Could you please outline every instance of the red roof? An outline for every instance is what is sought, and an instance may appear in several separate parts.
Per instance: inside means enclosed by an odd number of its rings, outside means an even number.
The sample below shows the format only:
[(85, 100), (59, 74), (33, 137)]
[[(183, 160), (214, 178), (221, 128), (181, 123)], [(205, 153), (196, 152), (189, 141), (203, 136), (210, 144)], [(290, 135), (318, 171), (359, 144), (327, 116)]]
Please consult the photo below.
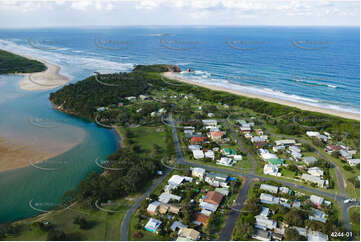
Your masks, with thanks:
[(204, 197), (204, 202), (207, 202), (212, 204), (219, 205), (221, 202), (223, 198), (223, 194), (220, 193), (215, 191), (209, 191), (206, 195), (205, 199)]
[(206, 215), (201, 213), (197, 213), (195, 216), (195, 221), (196, 221), (202, 224), (203, 225), (207, 225), (209, 221), (210, 217)]
[(207, 139), (206, 137), (202, 137), (194, 136), (196, 137), (192, 137), (190, 140), (190, 142), (202, 142)]
[(210, 132), (210, 134), (212, 137), (215, 136), (223, 136), (224, 134), (224, 132), (222, 131), (212, 131), (214, 132)]

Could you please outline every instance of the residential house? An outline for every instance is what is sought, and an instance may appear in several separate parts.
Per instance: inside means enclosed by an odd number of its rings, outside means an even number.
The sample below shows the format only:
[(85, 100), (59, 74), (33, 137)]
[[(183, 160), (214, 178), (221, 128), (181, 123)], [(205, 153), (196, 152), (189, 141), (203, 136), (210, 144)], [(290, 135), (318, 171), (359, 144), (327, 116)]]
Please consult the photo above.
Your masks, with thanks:
[(272, 239), (276, 241), (282, 241), (283, 239), (283, 235), (279, 233), (273, 232), (272, 235)]
[(324, 187), (325, 185), (325, 180), (324, 180), (320, 177), (307, 174), (303, 173), (305, 174), (302, 174), (301, 179), (312, 183), (316, 183), (319, 187)]
[(215, 132), (210, 132), (210, 134), (209, 134), (212, 140), (215, 141), (220, 141), (222, 138), (224, 134), (224, 132), (222, 131), (213, 131)]
[(215, 188), (215, 192), (217, 192), (223, 194), (224, 196), (228, 196), (229, 194), (229, 189), (227, 188), (220, 187), (222, 188)]
[(264, 135), (262, 136), (255, 136), (251, 138), (251, 142), (253, 143), (260, 142), (266, 142), (268, 138), (268, 136)]
[(309, 215), (309, 219), (311, 220), (318, 221), (324, 223), (326, 223), (327, 217), (327, 215), (323, 212), (320, 210), (313, 208), (311, 208), (312, 212), (312, 215)]
[(293, 209), (294, 208), (300, 209), (301, 207), (301, 202), (299, 200), (295, 200), (292, 205)]
[(255, 226), (256, 228), (265, 230), (270, 229), (275, 229), (277, 226), (277, 222), (269, 219), (267, 217), (260, 215), (256, 215), (258, 216), (255, 216), (256, 221)]
[(270, 159), (278, 159), (278, 156), (274, 154), (270, 153), (262, 153), (261, 156), (263, 160), (268, 161)]
[(270, 164), (266, 164), (264, 167), (264, 174), (268, 175), (277, 176), (281, 176), (281, 174), (282, 173), (278, 172), (278, 167), (275, 165)]
[(255, 216), (256, 221), (255, 226), (257, 229), (268, 230), (266, 229), (271, 229), (271, 230), (276, 228), (277, 226), (277, 222), (269, 219), (268, 218), (269, 212), (270, 214), (269, 208), (265, 207), (263, 207), (261, 212), (259, 215)]
[(287, 187), (280, 187), (279, 190), (281, 193), (286, 194), (290, 194), (292, 191)]
[(280, 189), (276, 186), (265, 184), (261, 184), (260, 189), (273, 193), (278, 193), (278, 189)]
[(253, 235), (252, 236), (253, 239), (255, 239), (263, 241), (270, 241), (271, 239), (271, 234), (270, 232), (259, 229), (256, 229)]
[(204, 158), (204, 154), (202, 150), (193, 150), (192, 153), (193, 151), (193, 155), (194, 159), (203, 159)]
[(311, 131), (307, 131), (306, 134), (307, 136), (312, 137), (317, 137), (321, 134), (319, 132)]
[(276, 146), (286, 146), (295, 145), (296, 143), (296, 141), (294, 140), (288, 139), (284, 139), (286, 140), (276, 140), (275, 142)]
[(203, 213), (196, 213), (194, 219), (193, 223), (199, 225), (207, 226), (210, 218), (209, 216)]
[(216, 164), (227, 166), (233, 166), (233, 159), (228, 157), (222, 157), (221, 159), (216, 162)]
[(205, 182), (206, 182), (211, 185), (215, 187), (228, 187), (228, 181), (227, 183), (228, 177), (228, 176), (224, 174), (219, 173), (215, 173), (209, 172), (211, 173), (207, 173), (205, 177)]
[(187, 228), (188, 226), (183, 224), (179, 221), (174, 221), (170, 227), (171, 230), (173, 231), (180, 230), (184, 228)]
[(284, 161), (278, 158), (270, 158), (272, 159), (268, 159), (268, 161), (270, 164), (278, 166), (278, 167), (284, 164)]
[(159, 207), (160, 206), (160, 202), (156, 201), (154, 201), (148, 205), (147, 210), (148, 214), (150, 215), (154, 215)]
[(294, 228), (299, 234), (300, 235), (306, 237), (307, 237), (307, 229), (300, 227), (295, 226), (291, 227)]
[(283, 145), (279, 145), (281, 146), (273, 146), (272, 149), (274, 152), (278, 152), (280, 150), (285, 150), (285, 146)]
[(240, 132), (243, 133), (250, 133), (251, 131), (251, 127), (240, 127)]
[(217, 126), (217, 120), (202, 120), (203, 125), (206, 126)]
[(327, 147), (326, 145), (325, 151), (330, 154), (331, 153), (336, 152), (334, 151), (339, 151), (343, 149), (340, 145), (328, 145)]
[(314, 164), (317, 160), (315, 157), (311, 156), (305, 156), (307, 157), (303, 157), (303, 160), (305, 164), (309, 166), (310, 165)]
[(270, 204), (279, 204), (280, 199), (277, 197), (273, 197), (272, 195), (264, 193), (261, 193), (260, 197), (261, 203)]
[(204, 137), (195, 136), (191, 138), (190, 141), (191, 144), (201, 144), (208, 139), (205, 137)]
[(207, 158), (211, 158), (210, 159), (214, 160), (214, 151), (212, 150), (206, 150), (208, 151), (204, 152), (204, 156)]
[(199, 145), (190, 145), (189, 144), (188, 149), (192, 151), (195, 150), (200, 150), (202, 147)]
[(300, 147), (299, 149), (297, 146), (289, 146), (288, 149), (291, 153), (301, 153)]
[(348, 159), (352, 159), (352, 155), (347, 151), (345, 150), (341, 150), (339, 151), (340, 157), (342, 160), (347, 161)]
[(235, 150), (228, 148), (223, 148), (222, 151), (223, 154), (227, 156), (232, 156), (237, 155), (237, 152)]
[(254, 141), (253, 146), (258, 149), (261, 148), (265, 147), (267, 144), (267, 142), (265, 141), (257, 141), (259, 142), (255, 142)]
[(191, 228), (183, 228), (179, 230), (177, 241), (195, 241), (199, 240), (201, 236), (200, 237), (200, 232)]
[(318, 176), (319, 177), (323, 176), (324, 172), (323, 174), (323, 170), (322, 170), (318, 167), (313, 167), (308, 169), (308, 173), (314, 176)]
[(262, 136), (264, 134), (262, 130), (263, 129), (256, 129), (255, 132), (257, 135), (261, 135)]
[(185, 137), (187, 138), (191, 138), (193, 135), (194, 131), (192, 130), (184, 130)]
[(159, 220), (152, 218), (150, 218), (150, 219), (145, 226), (145, 230), (146, 230), (153, 233), (158, 233), (158, 229), (161, 225), (163, 223)]
[(163, 192), (158, 198), (158, 201), (163, 203), (166, 204), (170, 201), (172, 200), (176, 200), (178, 203), (181, 199), (181, 197), (167, 192)]
[(308, 238), (307, 236), (308, 241), (328, 241), (328, 235), (322, 233), (317, 231), (310, 231), (308, 234)]
[(347, 162), (348, 162), (350, 166), (357, 166), (355, 165), (360, 164), (360, 159), (348, 159)]
[(209, 210), (213, 212), (217, 210), (218, 207), (222, 201), (224, 195), (218, 192), (214, 191), (209, 191), (206, 195), (202, 203), (201, 201), (200, 206), (202, 209), (206, 209)]
[(188, 181), (192, 181), (192, 178), (187, 177), (178, 175), (174, 175), (168, 180), (168, 184), (173, 184), (177, 186), (178, 186), (183, 183), (183, 181), (187, 180)]
[(192, 176), (195, 177), (200, 178), (198, 179), (203, 180), (204, 176), (206, 172), (207, 171), (203, 168), (195, 167), (196, 168), (191, 168), (192, 172)]
[(291, 155), (294, 159), (299, 160), (302, 158), (302, 154), (298, 152), (292, 152)]
[(319, 207), (323, 204), (324, 200), (324, 199), (325, 198), (321, 197), (315, 195), (311, 195), (310, 197), (310, 201), (314, 204)]

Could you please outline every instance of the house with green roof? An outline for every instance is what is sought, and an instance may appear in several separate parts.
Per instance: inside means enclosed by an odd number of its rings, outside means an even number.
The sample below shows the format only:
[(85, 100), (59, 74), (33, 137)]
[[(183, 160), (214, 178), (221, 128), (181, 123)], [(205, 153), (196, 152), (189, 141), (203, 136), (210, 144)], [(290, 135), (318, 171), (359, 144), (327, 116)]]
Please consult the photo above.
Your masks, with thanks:
[(224, 154), (227, 155), (233, 155), (231, 156), (237, 155), (237, 152), (235, 150), (228, 148), (224, 148), (223, 151)]
[(285, 164), (284, 163), (284, 161), (278, 158), (272, 158), (268, 160), (269, 163), (273, 165), (277, 165), (277, 166)]

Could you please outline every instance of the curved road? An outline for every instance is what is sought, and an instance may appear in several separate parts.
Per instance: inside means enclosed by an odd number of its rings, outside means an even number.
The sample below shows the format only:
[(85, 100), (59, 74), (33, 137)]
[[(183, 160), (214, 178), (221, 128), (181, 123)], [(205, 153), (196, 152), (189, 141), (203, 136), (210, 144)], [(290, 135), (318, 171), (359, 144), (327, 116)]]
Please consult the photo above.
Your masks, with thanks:
[[(325, 191), (318, 190), (302, 185), (296, 184), (273, 178), (260, 176), (255, 174), (256, 161), (252, 154), (248, 151), (248, 156), (252, 162), (252, 168), (251, 173), (243, 173), (204, 165), (188, 161), (184, 157), (182, 152), (180, 146), (175, 123), (172, 117), (172, 113), (170, 113), (167, 120), (163, 120), (164, 124), (171, 126), (174, 145), (175, 145), (176, 157), (178, 163), (193, 166), (201, 167), (210, 171), (222, 173), (235, 176), (242, 176), (246, 178), (246, 181), (239, 194), (235, 203), (231, 209), (231, 213), (226, 222), (225, 226), (221, 232), (219, 240), (230, 240), (234, 226), (239, 217), (240, 211), (246, 198), (252, 182), (256, 179), (268, 181), (274, 181), (293, 188), (303, 190), (324, 197), (335, 200), (340, 204), (342, 211), (344, 224), (347, 231), (351, 231), (351, 228), (349, 216), (349, 207), (356, 205), (360, 203), (353, 203), (345, 204), (344, 200), (349, 198), (345, 193), (344, 178), (336, 165), (330, 161), (335, 167), (338, 181), (341, 191), (341, 195), (337, 194), (332, 194)], [(151, 186), (137, 201), (127, 212), (121, 224), (121, 240), (125, 241), (128, 240), (129, 227), (131, 218), (141, 203), (163, 180), (172, 170), (171, 168)], [(232, 128), (230, 126), (231, 133), (234, 138), (243, 150), (248, 150), (237, 136)], [(304, 140), (300, 139), (302, 142), (307, 143), (313, 147), (313, 145)], [(324, 157), (322, 153), (318, 153), (323, 159)], [(272, 134), (268, 129), (267, 131)]]

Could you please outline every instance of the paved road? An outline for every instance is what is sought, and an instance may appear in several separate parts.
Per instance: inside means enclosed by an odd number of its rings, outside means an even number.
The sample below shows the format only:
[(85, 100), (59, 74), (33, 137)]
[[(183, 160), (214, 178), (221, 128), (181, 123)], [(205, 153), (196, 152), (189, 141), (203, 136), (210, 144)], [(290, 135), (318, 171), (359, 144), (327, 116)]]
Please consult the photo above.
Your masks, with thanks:
[(257, 180), (250, 179), (246, 179), (245, 183), (240, 191), (238, 196), (235, 202), (231, 208), (231, 211), (224, 227), (221, 232), (219, 237), (218, 240), (223, 241), (230, 241), (232, 237), (232, 235), (235, 225), (238, 220), (241, 210), (248, 195), (248, 193), (252, 183), (256, 181)]
[[(175, 126), (175, 123), (172, 118), (172, 114), (170, 114), (167, 121), (164, 121), (169, 124), (172, 128), (173, 139), (177, 156), (177, 162), (183, 164), (187, 164), (193, 166), (197, 166), (211, 171), (218, 172), (235, 176), (243, 176), (247, 179), (257, 178), (261, 180), (270, 181), (274, 181), (293, 188), (302, 190), (330, 199), (334, 199), (339, 203), (342, 210), (344, 224), (347, 231), (351, 231), (351, 228), (349, 216), (348, 209), (347, 210), (348, 205), (344, 204), (344, 200), (350, 198), (344, 194), (334, 194), (302, 185), (292, 183), (277, 179), (278, 178), (265, 177), (253, 174), (249, 174), (240, 172), (232, 171), (220, 168), (203, 165), (196, 163), (190, 162), (185, 159), (184, 158), (181, 150), (177, 133)], [(252, 154), (249, 151), (248, 156), (254, 158)]]
[(133, 215), (140, 205), (143, 200), (158, 186), (171, 171), (171, 169), (168, 170), (168, 171), (164, 173), (161, 177), (159, 177), (156, 181), (136, 202), (127, 212), (123, 219), (120, 230), (121, 238), (120, 240), (125, 241), (129, 240), (128, 239), (128, 237), (130, 221)]

